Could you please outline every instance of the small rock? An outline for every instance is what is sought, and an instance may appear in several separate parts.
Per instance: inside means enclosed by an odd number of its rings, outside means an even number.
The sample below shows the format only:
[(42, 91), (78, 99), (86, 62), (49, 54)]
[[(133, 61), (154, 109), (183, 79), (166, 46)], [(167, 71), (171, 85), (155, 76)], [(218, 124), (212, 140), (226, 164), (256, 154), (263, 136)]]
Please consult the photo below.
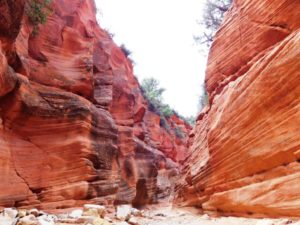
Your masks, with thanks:
[(127, 222), (123, 221), (121, 222), (115, 222), (114, 225), (129, 225)]
[(83, 214), (81, 215), (86, 216), (92, 216), (97, 217), (104, 218), (106, 214), (106, 208), (103, 206), (98, 205), (86, 204), (85, 206), (84, 204)]
[[(76, 219), (72, 219), (75, 221), (77, 222), (75, 223), (89, 223), (93, 224), (93, 222), (96, 218), (100, 218), (97, 216), (98, 217), (90, 216), (82, 216)], [(76, 222), (72, 222), (70, 223), (74, 223)], [(67, 219), (66, 221), (68, 221)]]
[(72, 211), (69, 215), (70, 218), (78, 218), (82, 216), (83, 214), (83, 210), (79, 209)]
[(31, 215), (35, 215), (33, 216), (38, 217), (40, 213), (39, 212), (37, 209), (31, 209), (31, 211), (30, 209), (28, 213)]
[(143, 211), (141, 211), (135, 208), (132, 208), (131, 210), (131, 214), (134, 216), (139, 217), (143, 217), (144, 216)]
[(128, 220), (128, 222), (129, 224), (134, 225), (139, 225), (138, 220), (136, 218), (132, 217)]
[(107, 217), (103, 218), (109, 222), (113, 222), (113, 220), (111, 218)]
[(281, 219), (279, 223), (276, 223), (276, 225), (284, 225), (293, 224), (293, 221), (289, 219), (282, 219), (282, 221)]
[(31, 215), (29, 215), (25, 217), (21, 218), (17, 224), (18, 225), (41, 225), (37, 219), (32, 213)]
[(0, 223), (1, 225), (3, 224), (8, 225), (12, 225), (16, 224), (17, 220), (18, 220), (17, 215), (18, 211), (14, 209), (10, 208), (5, 208), (7, 209), (3, 209), (2, 213), (0, 215)]
[(41, 225), (55, 225), (55, 221), (57, 220), (57, 217), (53, 215), (49, 215), (45, 214), (45, 215), (40, 216), (37, 218)]
[(201, 215), (201, 219), (208, 220), (211, 218), (206, 214), (205, 213), (202, 217)]
[(129, 220), (129, 219), (131, 215), (131, 211), (132, 207), (129, 205), (119, 205), (121, 206), (117, 206), (117, 210), (116, 215), (117, 219), (125, 221), (125, 220)]
[(110, 225), (112, 224), (107, 221), (101, 218), (96, 218), (95, 220), (94, 218), (93, 225)]
[(18, 214), (18, 211), (16, 209), (10, 208), (6, 208), (3, 210), (3, 214), (5, 217), (12, 218), (16, 218)]
[(18, 212), (18, 213), (17, 217), (22, 218), (26, 216), (27, 216), (27, 210), (25, 209), (20, 209)]
[(166, 217), (166, 215), (162, 213), (158, 213), (156, 214), (155, 215), (155, 216), (164, 217)]

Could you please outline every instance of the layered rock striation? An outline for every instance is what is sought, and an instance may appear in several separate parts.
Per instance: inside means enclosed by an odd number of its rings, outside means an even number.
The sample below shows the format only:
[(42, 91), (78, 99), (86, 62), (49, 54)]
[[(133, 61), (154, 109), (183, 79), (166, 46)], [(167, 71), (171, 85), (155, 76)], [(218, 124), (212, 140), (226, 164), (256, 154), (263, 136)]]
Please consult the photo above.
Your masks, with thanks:
[(281, 0), (267, 1), (235, 0), (216, 36), (210, 52), (206, 77), (207, 88), (210, 98), (210, 105), (202, 112), (198, 118), (197, 124), (193, 132), (194, 140), (189, 152), (189, 157), (185, 165), (185, 177), (178, 189), (177, 203), (182, 205), (197, 206), (205, 211), (216, 212), (221, 214), (280, 217), (281, 216), (300, 217), (300, 191), (299, 187), (300, 177), (300, 144), (299, 140), (300, 106), (300, 4), (298, 0)]
[[(15, 1), (4, 0), (0, 2), (0, 167), (0, 207), (36, 207), (47, 209), (75, 207), (87, 202), (110, 205), (121, 203), (132, 203), (138, 206), (156, 201), (170, 195), (171, 189), (170, 179), (174, 179), (178, 173), (180, 162), (185, 159), (190, 126), (174, 115), (167, 122), (169, 130), (160, 125), (161, 117), (148, 109), (148, 104), (133, 73), (132, 65), (121, 50), (113, 41), (107, 32), (98, 26), (95, 16), (95, 6), (93, 0), (53, 0), (50, 6), (51, 12), (45, 25), (39, 27), (38, 35), (33, 35), (33, 27), (26, 13), (27, 1), (19, 0)], [(181, 129), (183, 136), (177, 137), (174, 129)]]

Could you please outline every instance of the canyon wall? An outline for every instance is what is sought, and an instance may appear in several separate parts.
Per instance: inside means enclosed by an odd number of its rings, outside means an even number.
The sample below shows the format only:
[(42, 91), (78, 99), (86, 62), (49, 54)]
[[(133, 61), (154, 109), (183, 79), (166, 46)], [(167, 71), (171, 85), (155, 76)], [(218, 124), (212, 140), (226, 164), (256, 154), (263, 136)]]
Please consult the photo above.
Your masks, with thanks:
[(206, 84), (210, 99), (210, 103), (198, 117), (197, 124), (192, 134), (194, 141), (189, 152), (189, 156), (184, 168), (185, 174), (184, 180), (178, 187), (178, 194), (176, 202), (181, 205), (196, 206), (207, 212), (213, 212), (224, 215), (263, 216), (278, 217), (283, 216), (300, 217), (300, 191), (299, 187), (300, 177), (300, 60), (300, 2), (296, 0), (261, 0), (257, 1), (247, 0), (235, 0), (217, 34), (210, 51), (206, 76)]
[[(167, 126), (161, 126), (161, 117), (148, 109), (148, 104), (134, 75), (131, 62), (113, 41), (109, 34), (98, 26), (95, 16), (96, 12), (93, 0), (52, 0), (50, 14), (45, 25), (39, 25), (38, 33), (34, 34), (32, 24), (27, 16), (28, 0), (0, 0), (0, 178), (0, 207), (36, 207), (47, 209), (75, 207), (87, 202), (108, 205), (124, 203), (132, 203), (137, 206), (158, 201), (169, 196), (172, 188), (171, 180), (177, 177), (180, 164), (186, 157), (187, 135), (191, 128), (188, 124), (174, 115), (167, 120)], [(183, 136), (176, 135), (176, 129), (181, 129)]]

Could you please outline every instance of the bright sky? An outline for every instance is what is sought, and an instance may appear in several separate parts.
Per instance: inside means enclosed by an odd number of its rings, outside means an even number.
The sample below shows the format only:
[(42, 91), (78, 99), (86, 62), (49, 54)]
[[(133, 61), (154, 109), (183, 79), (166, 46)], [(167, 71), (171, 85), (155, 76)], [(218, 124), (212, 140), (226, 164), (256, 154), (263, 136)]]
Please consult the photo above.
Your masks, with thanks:
[(185, 116), (196, 115), (198, 110), (198, 101), (201, 90), (201, 85), (204, 80), (204, 74), (206, 63), (206, 59), (195, 44), (193, 39), (193, 35), (198, 34), (200, 27), (197, 23), (201, 16), (204, 0), (96, 0), (97, 7), (101, 15), (98, 16), (100, 25), (108, 30), (115, 35), (113, 40), (119, 45), (124, 44), (132, 53), (131, 57), (136, 64), (134, 68), (135, 74), (140, 81), (147, 77), (153, 77), (160, 81), (160, 85), (166, 89), (164, 96), (164, 101), (181, 114)]

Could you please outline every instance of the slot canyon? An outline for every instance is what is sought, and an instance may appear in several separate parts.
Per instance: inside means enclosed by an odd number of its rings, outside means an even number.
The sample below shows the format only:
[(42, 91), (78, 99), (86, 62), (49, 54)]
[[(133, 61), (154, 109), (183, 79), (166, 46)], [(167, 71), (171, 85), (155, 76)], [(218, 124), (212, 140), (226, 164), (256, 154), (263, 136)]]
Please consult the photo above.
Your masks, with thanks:
[(111, 224), (154, 225), (200, 224), (207, 225), (269, 225), (300, 224), (300, 123), (300, 0), (234, 0), (214, 38), (208, 57), (205, 81), (210, 103), (198, 114), (194, 128), (176, 113), (164, 120), (152, 109), (134, 73), (132, 62), (114, 41), (109, 33), (97, 23), (95, 0), (51, 0), (51, 10), (46, 23), (36, 28), (30, 21), (27, 11), (27, 0), (0, 0), (0, 225), (107, 225)]

